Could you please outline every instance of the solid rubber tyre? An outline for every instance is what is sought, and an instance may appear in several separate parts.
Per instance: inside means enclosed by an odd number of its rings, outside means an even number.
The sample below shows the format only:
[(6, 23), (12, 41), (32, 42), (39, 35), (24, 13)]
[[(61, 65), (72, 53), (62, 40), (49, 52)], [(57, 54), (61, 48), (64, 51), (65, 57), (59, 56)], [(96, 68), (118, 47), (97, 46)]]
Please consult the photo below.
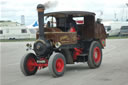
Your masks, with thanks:
[(24, 55), (21, 60), (20, 64), (21, 72), (26, 76), (27, 76), (33, 75), (37, 72), (38, 68), (37, 66), (30, 65), (36, 62), (36, 58), (35, 54), (31, 53), (28, 53)]
[(59, 77), (63, 75), (66, 69), (66, 61), (64, 55), (60, 53), (53, 53), (50, 57), (49, 61), (48, 62), (48, 66), (50, 74), (52, 74), (53, 77)]
[(102, 59), (102, 48), (99, 42), (97, 41), (93, 41), (90, 46), (89, 50), (88, 61), (87, 62), (89, 67), (92, 68), (97, 68), (101, 65)]

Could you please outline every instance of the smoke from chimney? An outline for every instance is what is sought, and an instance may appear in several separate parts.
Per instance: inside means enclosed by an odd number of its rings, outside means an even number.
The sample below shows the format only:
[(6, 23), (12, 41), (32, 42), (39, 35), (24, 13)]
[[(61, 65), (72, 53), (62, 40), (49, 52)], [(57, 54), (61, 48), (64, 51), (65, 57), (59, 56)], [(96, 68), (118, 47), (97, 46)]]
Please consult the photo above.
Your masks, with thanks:
[(57, 1), (52, 1), (54, 2), (51, 1), (47, 1), (49, 2), (44, 3), (45, 9), (50, 9), (48, 8), (56, 7), (58, 3)]

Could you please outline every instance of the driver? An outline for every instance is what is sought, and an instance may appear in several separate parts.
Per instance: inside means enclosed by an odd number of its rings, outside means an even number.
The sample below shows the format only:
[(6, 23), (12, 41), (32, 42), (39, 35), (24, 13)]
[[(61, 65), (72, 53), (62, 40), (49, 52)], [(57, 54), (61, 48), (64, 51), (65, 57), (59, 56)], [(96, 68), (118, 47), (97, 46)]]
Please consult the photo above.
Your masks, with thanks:
[(69, 24), (69, 29), (70, 27), (69, 31), (72, 32), (70, 31), (75, 32), (77, 28), (76, 22), (77, 21), (73, 20), (73, 16), (71, 15), (68, 16)]

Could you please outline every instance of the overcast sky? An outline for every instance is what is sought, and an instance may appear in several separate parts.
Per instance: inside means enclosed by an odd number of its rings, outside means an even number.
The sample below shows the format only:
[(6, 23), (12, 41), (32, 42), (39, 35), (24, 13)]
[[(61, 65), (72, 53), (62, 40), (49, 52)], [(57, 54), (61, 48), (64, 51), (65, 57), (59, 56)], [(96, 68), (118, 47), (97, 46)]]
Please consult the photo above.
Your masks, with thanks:
[(83, 11), (89, 11), (94, 12), (98, 15), (96, 16), (102, 18), (105, 20), (113, 20), (114, 18), (115, 13), (116, 15), (116, 17), (120, 20), (125, 18), (128, 17), (128, 13), (125, 12), (128, 12), (128, 6), (127, 8), (126, 3), (128, 3), (128, 0), (0, 0), (0, 20), (10, 20), (14, 21), (21, 22), (21, 15), (25, 15), (25, 21), (26, 25), (30, 25), (31, 24), (36, 20), (37, 20), (37, 13), (36, 8), (37, 4), (41, 3), (43, 4), (47, 2), (48, 1), (55, 2), (56, 4), (57, 5), (51, 8), (46, 10), (45, 12), (56, 11), (65, 11), (69, 10), (70, 11), (74, 10)]

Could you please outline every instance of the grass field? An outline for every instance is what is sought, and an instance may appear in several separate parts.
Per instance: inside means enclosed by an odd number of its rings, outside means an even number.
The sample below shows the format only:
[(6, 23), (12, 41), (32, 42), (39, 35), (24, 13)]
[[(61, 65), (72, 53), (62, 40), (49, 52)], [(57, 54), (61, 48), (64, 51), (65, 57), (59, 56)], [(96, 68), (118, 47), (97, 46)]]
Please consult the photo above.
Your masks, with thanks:
[(29, 41), (33, 41), (37, 40), (33, 38), (31, 39), (17, 39), (13, 40), (5, 39), (1, 39), (0, 42), (20, 42)]

